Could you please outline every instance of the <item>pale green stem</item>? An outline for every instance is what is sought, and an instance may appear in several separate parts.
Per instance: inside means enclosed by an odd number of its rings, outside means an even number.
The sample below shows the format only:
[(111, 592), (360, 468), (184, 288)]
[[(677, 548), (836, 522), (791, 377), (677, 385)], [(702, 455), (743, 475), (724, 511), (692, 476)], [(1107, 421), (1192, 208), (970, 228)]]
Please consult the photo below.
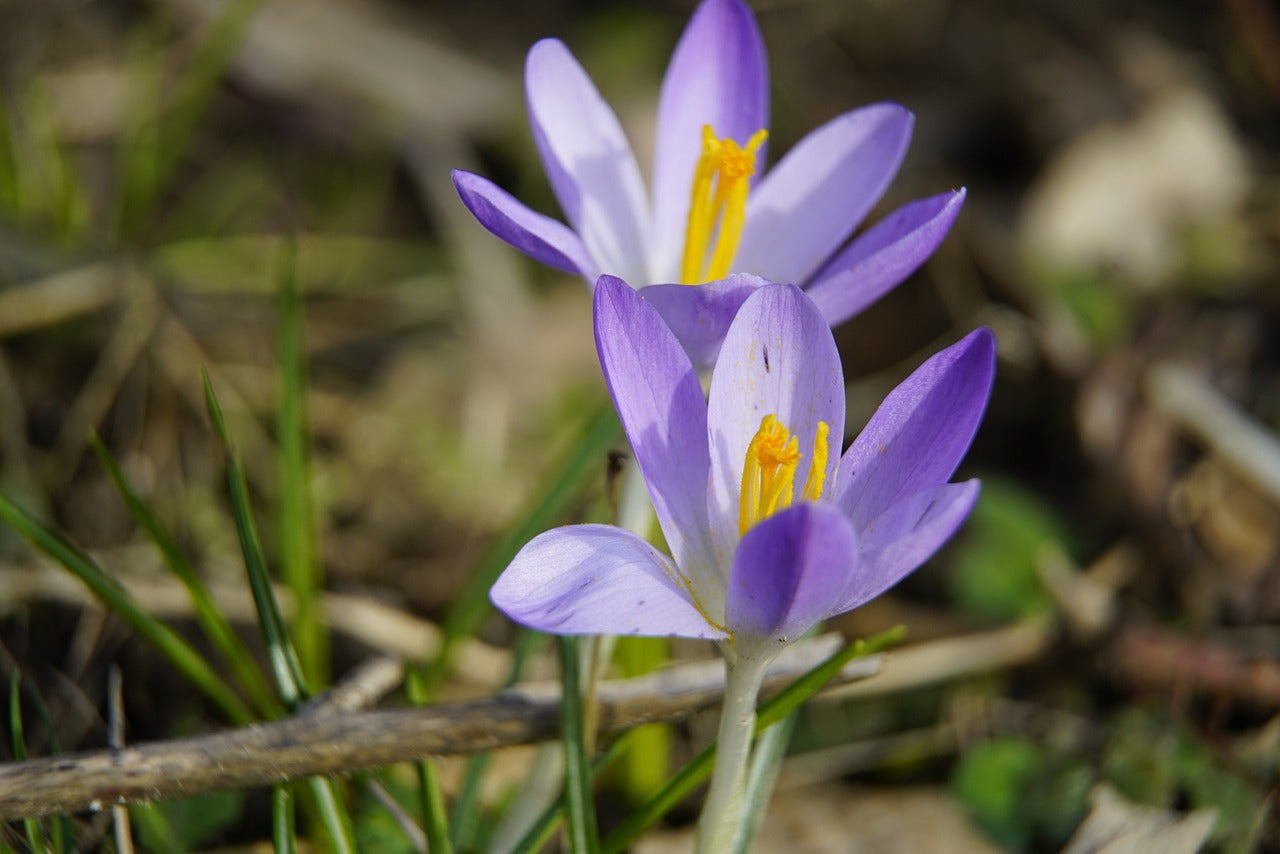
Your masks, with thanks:
[(768, 661), (767, 657), (732, 657), (726, 654), (726, 690), (719, 729), (715, 764), (709, 789), (697, 830), (697, 854), (720, 854), (731, 850), (741, 818), (746, 770), (755, 724), (756, 701)]

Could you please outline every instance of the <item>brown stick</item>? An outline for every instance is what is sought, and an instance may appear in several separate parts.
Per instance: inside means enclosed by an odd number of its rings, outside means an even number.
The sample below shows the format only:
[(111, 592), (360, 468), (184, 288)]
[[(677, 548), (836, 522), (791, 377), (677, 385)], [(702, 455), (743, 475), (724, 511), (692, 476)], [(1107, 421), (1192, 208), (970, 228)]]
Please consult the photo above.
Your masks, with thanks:
[[(303, 713), (288, 719), (210, 735), (10, 764), (0, 767), (0, 820), (100, 809), (111, 805), (172, 799), (314, 776), (340, 774), (437, 755), (465, 753), (552, 739), (559, 733), (559, 683), (538, 683), (481, 701), (337, 714)], [(723, 666), (718, 660), (681, 665), (636, 679), (606, 681), (599, 686), (599, 724), (603, 730), (616, 731), (644, 723), (678, 719), (717, 702), (723, 691)], [(840, 639), (830, 636), (787, 649), (771, 669), (767, 687), (779, 688), (835, 651)], [(870, 676), (879, 671), (880, 655), (852, 661), (833, 681), (835, 685)]]

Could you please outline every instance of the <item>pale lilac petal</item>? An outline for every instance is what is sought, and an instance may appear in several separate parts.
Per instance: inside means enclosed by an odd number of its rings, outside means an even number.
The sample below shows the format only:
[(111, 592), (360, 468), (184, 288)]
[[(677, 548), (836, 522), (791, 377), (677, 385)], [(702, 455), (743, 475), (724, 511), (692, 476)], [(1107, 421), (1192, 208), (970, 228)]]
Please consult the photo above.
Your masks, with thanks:
[[(702, 149), (702, 127), (709, 124), (720, 138), (730, 137), (742, 145), (757, 131), (768, 126), (768, 72), (764, 44), (752, 11), (739, 0), (705, 0), (693, 15), (672, 56), (663, 83), (658, 114), (653, 181), (653, 271), (657, 281), (675, 281), (683, 251), (694, 168)], [(766, 153), (763, 147), (758, 153), (758, 171), (763, 171)]]
[(705, 404), (698, 376), (676, 338), (652, 305), (620, 279), (603, 275), (597, 284), (594, 298), (595, 338), (605, 380), (645, 482), (672, 555), (701, 595), (723, 584), (709, 584), (708, 566), (711, 551), (707, 535), (705, 492), (709, 464)]
[(604, 634), (671, 635), (696, 638), (722, 638), (725, 634), (711, 625), (699, 612), (685, 592), (672, 562), (641, 538), (623, 529), (602, 525), (576, 525), (544, 532), (523, 547), (489, 592), (493, 604), (513, 620), (541, 631), (559, 634)]
[(934, 252), (948, 233), (964, 202), (965, 193), (963, 189), (908, 203), (859, 236), (816, 274), (806, 291), (833, 327), (859, 313), (894, 288), (919, 268)]
[(553, 189), (567, 217), (600, 270), (641, 281), (646, 272), (649, 225), (647, 198), (638, 166), (616, 116), (562, 42), (546, 38), (532, 46), (526, 61), (526, 97), (534, 139)]
[(850, 590), (851, 598), (842, 604), (841, 610), (849, 610), (879, 595), (924, 563), (954, 534), (969, 515), (980, 494), (980, 482), (976, 479), (958, 483), (949, 483), (917, 493), (892, 505), (860, 533), (861, 566), (858, 585)]
[(714, 365), (722, 343), (732, 321), (744, 301), (757, 288), (769, 282), (754, 276), (742, 274), (696, 286), (679, 284), (657, 285), (643, 288), (639, 291), (656, 309), (684, 347), (694, 366), (698, 371), (709, 370)]
[(794, 640), (827, 616), (839, 612), (832, 607), (853, 597), (860, 576), (856, 533), (842, 513), (831, 504), (810, 502), (795, 505), (758, 523), (744, 535), (735, 554), (726, 600), (726, 624), (735, 635), (735, 645), (754, 637), (780, 643)]
[(994, 376), (996, 341), (989, 329), (979, 328), (954, 345), (933, 356), (890, 393), (842, 459), (833, 495), (860, 531), (892, 505), (916, 493), (947, 482), (970, 445), (988, 401)]
[(483, 177), (461, 170), (454, 170), (452, 174), (454, 185), (464, 204), (486, 229), (518, 250), (538, 261), (565, 272), (581, 274), (593, 282), (598, 274), (579, 237), (562, 223), (529, 209), (504, 190)]
[(844, 426), (844, 389), (840, 358), (827, 323), (801, 290), (791, 285), (767, 285), (754, 291), (740, 309), (724, 341), (711, 380), (707, 415), (711, 457), (711, 482), (707, 488), (708, 516), (718, 555), (726, 566), (738, 538), (739, 501), (745, 454), (765, 415), (774, 414), (792, 434), (796, 435), (802, 458), (795, 491), (802, 491), (819, 420), (828, 423), (830, 451), (825, 482), (832, 483)]
[(799, 283), (806, 281), (840, 247), (883, 194), (902, 163), (910, 138), (914, 116), (900, 105), (884, 103), (865, 107), (842, 115), (805, 136), (760, 182), (749, 197), (746, 222), (733, 269), (751, 272), (774, 281)]

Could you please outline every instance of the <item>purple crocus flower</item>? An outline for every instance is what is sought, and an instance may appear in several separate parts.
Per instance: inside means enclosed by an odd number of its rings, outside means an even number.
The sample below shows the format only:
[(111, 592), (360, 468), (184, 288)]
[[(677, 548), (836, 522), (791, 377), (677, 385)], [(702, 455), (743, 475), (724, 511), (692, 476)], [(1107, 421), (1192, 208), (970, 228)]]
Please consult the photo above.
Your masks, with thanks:
[(604, 276), (594, 297), (595, 337), (607, 383), (672, 555), (666, 556), (637, 535), (613, 526), (590, 524), (562, 527), (539, 535), (522, 549), (491, 590), (493, 603), (516, 621), (552, 633), (668, 635), (731, 640), (736, 655), (764, 657), (827, 617), (855, 608), (883, 592), (921, 564), (957, 530), (978, 497), (978, 481), (947, 482), (972, 441), (988, 399), (994, 372), (995, 337), (982, 328), (930, 359), (890, 394), (843, 457), (838, 454), (845, 416), (844, 383), (838, 353), (825, 318), (796, 286), (769, 283), (753, 289), (728, 330), (706, 399), (689, 356), (650, 302), (620, 279)]
[[(593, 282), (604, 272), (639, 285), (714, 282), (736, 271), (802, 285), (833, 326), (867, 307), (917, 269), (939, 245), (963, 205), (964, 189), (910, 202), (844, 245), (887, 188), (905, 156), (913, 124), (913, 114), (895, 103), (875, 104), (840, 115), (808, 135), (758, 181), (756, 164), (764, 165), (768, 117), (768, 78), (764, 45), (754, 15), (741, 0), (703, 0), (672, 55), (661, 90), (651, 188), (647, 193), (635, 156), (613, 112), (563, 43), (549, 38), (533, 45), (526, 61), (526, 99), (534, 139), (553, 190), (571, 227), (534, 211), (485, 178), (459, 169), (452, 176), (460, 197), (484, 227), (530, 257)], [(702, 367), (708, 367), (720, 340), (705, 328), (724, 329), (746, 294), (742, 281), (701, 294), (698, 289), (668, 289), (657, 304), (665, 316), (696, 315), (700, 322), (673, 323), (680, 335), (689, 326), (697, 330), (697, 343), (683, 339)]]

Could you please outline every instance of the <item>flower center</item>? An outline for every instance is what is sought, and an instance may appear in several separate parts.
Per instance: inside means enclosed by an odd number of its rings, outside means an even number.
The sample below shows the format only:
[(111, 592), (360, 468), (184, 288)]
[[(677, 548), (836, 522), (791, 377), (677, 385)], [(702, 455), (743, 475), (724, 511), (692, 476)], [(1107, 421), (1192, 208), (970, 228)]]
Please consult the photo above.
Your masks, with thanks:
[[(795, 474), (801, 458), (797, 438), (772, 414), (764, 416), (760, 427), (748, 446), (744, 465), (740, 501), (739, 531), (742, 536), (753, 525), (780, 510), (790, 506), (793, 499)], [(828, 452), (829, 424), (819, 421), (815, 433), (813, 454), (801, 496), (802, 500), (813, 501), (820, 498), (823, 490)]]
[[(704, 125), (702, 153), (695, 168), (693, 180), (685, 246), (681, 269), (681, 281), (687, 284), (697, 284), (725, 277), (728, 273), (742, 233), (750, 177), (754, 174), (757, 151), (767, 137), (767, 130), (761, 129), (754, 133), (743, 148), (732, 139), (716, 137), (710, 125)], [(713, 231), (716, 241), (712, 247)]]

